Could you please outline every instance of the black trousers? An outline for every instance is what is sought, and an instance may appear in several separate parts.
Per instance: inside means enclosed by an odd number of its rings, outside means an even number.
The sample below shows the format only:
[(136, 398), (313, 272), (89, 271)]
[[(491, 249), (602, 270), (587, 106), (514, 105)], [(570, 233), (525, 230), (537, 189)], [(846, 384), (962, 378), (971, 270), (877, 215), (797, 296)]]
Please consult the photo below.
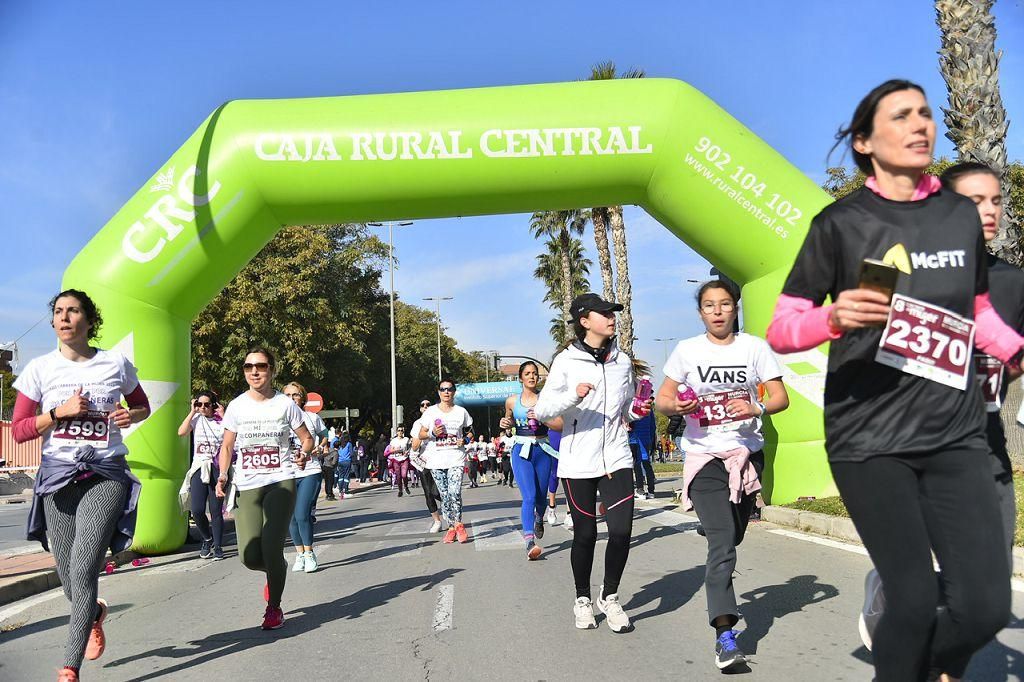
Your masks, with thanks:
[(631, 538), (634, 506), (632, 470), (627, 468), (612, 472), (611, 477), (605, 476), (589, 479), (562, 479), (573, 522), (573, 540), (570, 557), (577, 597), (591, 597), (590, 579), (597, 538), (597, 492), (600, 491), (608, 529), (608, 539), (605, 556), (604, 595), (616, 594), (628, 557)]
[(434, 515), (438, 510), (438, 503), (441, 502), (441, 496), (434, 480), (430, 469), (426, 468), (419, 472), (422, 488), (426, 501), (426, 505), (429, 512)]
[(335, 467), (322, 466), (324, 492), (327, 497), (334, 497), (334, 494), (333, 490), (335, 482)]

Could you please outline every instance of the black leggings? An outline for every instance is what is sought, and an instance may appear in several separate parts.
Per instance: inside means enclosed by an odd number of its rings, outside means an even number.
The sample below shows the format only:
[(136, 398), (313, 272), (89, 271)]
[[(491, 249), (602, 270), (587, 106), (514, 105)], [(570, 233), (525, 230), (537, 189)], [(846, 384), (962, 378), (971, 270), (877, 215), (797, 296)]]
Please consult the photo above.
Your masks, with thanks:
[(597, 510), (596, 497), (599, 490), (606, 509), (605, 516), (608, 528), (608, 540), (605, 557), (604, 595), (616, 594), (628, 557), (631, 538), (634, 506), (632, 468), (616, 470), (611, 475), (588, 479), (562, 479), (573, 522), (573, 541), (570, 558), (575, 582), (577, 597), (591, 597), (590, 581), (597, 536)]
[(435, 483), (430, 469), (425, 468), (419, 473), (428, 511), (432, 514), (438, 512), (438, 504), (441, 500), (441, 496)]
[(472, 485), (476, 486), (477, 482), (478, 473), (480, 470), (480, 464), (478, 460), (472, 459), (469, 462), (469, 475)]
[[(955, 677), (962, 677), (972, 654), (994, 637), (1010, 620), (1010, 575), (994, 481), (987, 452), (955, 450), (911, 456), (878, 456), (859, 462), (833, 462), (831, 467), (834, 479), (860, 536), (882, 580), (886, 606), (873, 637), (873, 656), (878, 682), (924, 680), (931, 665)], [(940, 587), (935, 578), (931, 555), (933, 551), (940, 565), (942, 586), (947, 608), (937, 613)]]
[[(200, 470), (195, 472), (190, 481), (191, 514), (203, 540), (208, 542), (212, 540), (215, 547), (222, 547), (223, 533), (223, 501), (216, 496), (216, 482), (218, 473), (216, 469), (212, 469), (209, 484), (203, 483)], [(212, 521), (212, 531), (211, 522), (207, 518), (207, 507)]]

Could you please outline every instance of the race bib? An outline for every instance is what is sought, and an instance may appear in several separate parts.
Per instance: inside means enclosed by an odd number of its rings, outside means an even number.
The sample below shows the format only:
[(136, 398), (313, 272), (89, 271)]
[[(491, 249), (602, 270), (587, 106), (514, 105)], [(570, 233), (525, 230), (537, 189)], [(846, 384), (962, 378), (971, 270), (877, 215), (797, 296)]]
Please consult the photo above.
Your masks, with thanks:
[(899, 294), (894, 294), (888, 319), (875, 358), (876, 362), (895, 368), (905, 373), (917, 376), (961, 390), (966, 390), (975, 330), (974, 321), (940, 307)]
[(51, 435), (51, 439), (58, 439), (62, 444), (85, 445), (91, 445), (96, 448), (106, 448), (109, 443), (109, 413), (102, 411), (94, 411), (90, 410), (84, 414), (58, 420)]
[(450, 432), (436, 439), (436, 447), (451, 448), (458, 448), (461, 444), (461, 439), (459, 435)]
[(974, 355), (974, 359), (977, 379), (981, 386), (983, 396), (987, 412), (998, 412), (1001, 406), (1001, 393), (1003, 374), (1003, 364), (998, 360), (988, 355), (979, 353)]
[(196, 445), (196, 456), (201, 457), (212, 457), (218, 452), (219, 448), (215, 443), (205, 442), (198, 442)]
[(729, 401), (738, 399), (750, 404), (751, 400), (749, 392), (743, 389), (736, 389), (702, 395), (698, 396), (698, 417), (699, 425), (710, 433), (718, 433), (736, 430), (753, 420), (749, 417), (734, 417), (729, 415), (725, 409)]
[(240, 456), (243, 470), (252, 471), (271, 471), (280, 470), (282, 463), (280, 450), (278, 446), (263, 445), (244, 447), (240, 449)]

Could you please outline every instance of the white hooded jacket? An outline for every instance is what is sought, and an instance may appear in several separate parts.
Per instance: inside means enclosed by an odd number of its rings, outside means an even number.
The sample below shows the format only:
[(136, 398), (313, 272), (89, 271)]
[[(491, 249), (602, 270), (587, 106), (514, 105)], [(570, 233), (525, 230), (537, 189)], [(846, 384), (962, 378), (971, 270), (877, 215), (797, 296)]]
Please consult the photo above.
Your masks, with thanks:
[[(599, 477), (621, 469), (630, 469), (634, 466), (625, 423), (638, 417), (630, 413), (635, 390), (635, 379), (632, 360), (618, 349), (617, 344), (612, 340), (603, 363), (592, 352), (576, 342), (559, 353), (554, 360), (534, 410), (539, 421), (548, 421), (562, 415), (564, 423), (559, 451), (558, 475), (563, 478), (580, 479)], [(591, 383), (595, 388), (582, 400), (575, 391), (579, 383)]]

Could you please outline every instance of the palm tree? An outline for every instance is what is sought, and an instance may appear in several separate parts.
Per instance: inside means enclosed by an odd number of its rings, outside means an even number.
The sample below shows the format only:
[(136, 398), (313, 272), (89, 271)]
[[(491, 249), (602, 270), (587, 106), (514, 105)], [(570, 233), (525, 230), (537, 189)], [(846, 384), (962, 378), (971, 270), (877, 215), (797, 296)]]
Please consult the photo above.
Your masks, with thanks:
[[(546, 251), (537, 256), (538, 264), (534, 272), (534, 276), (544, 282), (547, 290), (543, 300), (558, 310), (563, 300), (563, 288), (562, 284), (563, 262), (561, 241), (549, 238), (546, 242)], [(570, 271), (571, 282), (569, 289), (572, 298), (589, 290), (588, 276), (592, 261), (586, 258), (582, 241), (576, 238), (569, 238), (569, 259), (573, 265)], [(563, 314), (551, 320), (550, 332), (556, 344), (564, 343), (569, 335), (569, 327)]]
[[(598, 221), (606, 222), (600, 218), (594, 220), (595, 230), (595, 242), (601, 267), (606, 299), (616, 301), (624, 306), (619, 318), (619, 346), (627, 355), (632, 356), (633, 336), (633, 321), (631, 307), (631, 283), (629, 278), (627, 245), (622, 206), (610, 206), (592, 209), (592, 214), (600, 214), (607, 217), (606, 225), (611, 231), (617, 277), (614, 298), (609, 298), (610, 282), (612, 277), (610, 259), (607, 250), (607, 241), (603, 234), (599, 236)], [(646, 75), (643, 69), (632, 68), (620, 75), (612, 61), (598, 63), (592, 68), (589, 80), (606, 80), (618, 78), (642, 78)]]
[(573, 209), (567, 210), (534, 212), (530, 220), (530, 231), (534, 238), (547, 238), (551, 250), (550, 242), (557, 242), (560, 271), (558, 279), (561, 297), (560, 304), (563, 319), (567, 324), (570, 319), (569, 310), (573, 296), (572, 253), (573, 235), (582, 235), (590, 218), (590, 212), (586, 210)]
[(603, 296), (607, 301), (616, 302), (614, 280), (608, 234), (609, 224), (608, 208), (602, 207), (596, 207), (591, 209), (591, 216), (594, 233), (595, 244), (598, 256), (599, 267), (603, 286)]
[[(935, 5), (938, 25), (941, 31), (940, 70), (947, 85), (950, 107), (943, 108), (948, 137), (955, 145), (962, 161), (974, 161), (986, 164), (995, 170), (1001, 178), (1003, 197), (1009, 197), (1011, 188), (1006, 170), (1007, 156), (1005, 143), (1008, 127), (1006, 113), (1000, 94), (998, 70), (1001, 53), (995, 50), (996, 29), (991, 11), (993, 0), (936, 0)], [(990, 248), (996, 255), (1017, 265), (1022, 265), (1020, 234), (1015, 216), (1008, 209), (1004, 213), (998, 237), (991, 242)]]

